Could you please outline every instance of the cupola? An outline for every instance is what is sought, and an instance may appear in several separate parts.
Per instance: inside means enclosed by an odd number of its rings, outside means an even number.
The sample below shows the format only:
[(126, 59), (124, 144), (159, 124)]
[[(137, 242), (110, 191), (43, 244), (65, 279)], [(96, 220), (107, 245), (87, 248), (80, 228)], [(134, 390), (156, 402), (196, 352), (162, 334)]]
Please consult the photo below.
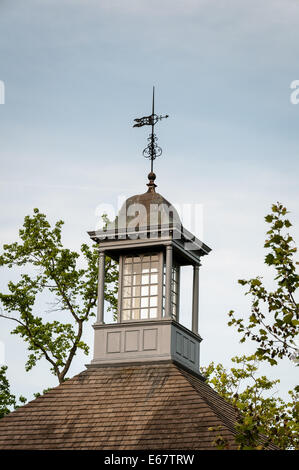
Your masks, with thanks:
[[(210, 252), (210, 248), (183, 227), (178, 214), (173, 205), (156, 191), (156, 176), (153, 171), (153, 162), (159, 153), (153, 127), (162, 116), (158, 117), (154, 112), (154, 101), (152, 115), (138, 120), (137, 128), (143, 125), (152, 125), (152, 131), (149, 140), (149, 144), (145, 151), (151, 158), (151, 171), (148, 176), (147, 192), (128, 198), (123, 205), (115, 221), (103, 230), (89, 232), (90, 237), (99, 244), (98, 309), (97, 320), (94, 326), (95, 338), (93, 365), (148, 362), (153, 361), (172, 361), (177, 362), (194, 371), (199, 372), (199, 347), (201, 340), (198, 329), (199, 287), (199, 269), (202, 257)], [(118, 315), (116, 323), (104, 323), (104, 305), (105, 261), (106, 255), (119, 263)], [(188, 329), (180, 323), (180, 278), (181, 266), (193, 265), (193, 284), (189, 287), (192, 298), (192, 330)]]

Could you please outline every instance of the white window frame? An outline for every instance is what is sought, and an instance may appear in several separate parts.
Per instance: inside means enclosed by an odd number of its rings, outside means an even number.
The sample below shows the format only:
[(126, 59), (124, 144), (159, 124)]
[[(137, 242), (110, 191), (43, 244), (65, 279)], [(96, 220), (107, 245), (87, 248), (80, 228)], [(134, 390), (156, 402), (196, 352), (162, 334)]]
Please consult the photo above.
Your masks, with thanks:
[[(120, 256), (119, 263), (119, 282), (118, 305), (118, 311), (117, 320), (119, 323), (130, 322), (147, 321), (161, 319), (162, 317), (162, 308), (163, 286), (163, 266), (164, 262), (163, 257), (163, 251), (158, 252), (154, 251), (153, 252), (145, 253), (125, 254)], [(139, 318), (135, 319), (132, 318), (124, 320), (123, 316), (124, 310), (122, 306), (124, 297), (123, 294), (125, 286), (124, 283), (124, 275), (125, 259), (128, 257), (141, 257), (154, 256), (158, 256), (158, 266), (157, 299), (157, 316), (153, 318), (149, 316), (145, 318), (141, 318), (141, 305), (139, 308)], [(150, 295), (146, 297), (147, 296), (141, 296), (141, 292), (140, 295), (134, 298), (140, 298), (140, 302), (142, 297), (150, 299)], [(129, 299), (133, 299), (132, 290), (130, 295)], [(149, 286), (150, 289), (151, 284), (150, 283), (143, 286)], [(130, 288), (132, 289), (132, 283)], [(134, 310), (132, 309), (128, 310), (129, 311)], [(147, 307), (148, 309), (151, 307)]]

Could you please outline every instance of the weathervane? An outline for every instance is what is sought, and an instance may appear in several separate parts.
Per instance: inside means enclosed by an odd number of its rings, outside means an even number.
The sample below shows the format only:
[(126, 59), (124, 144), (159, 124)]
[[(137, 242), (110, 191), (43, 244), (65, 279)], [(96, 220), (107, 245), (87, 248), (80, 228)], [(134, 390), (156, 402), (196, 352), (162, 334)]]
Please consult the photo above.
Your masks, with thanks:
[(151, 133), (147, 139), (149, 143), (143, 151), (143, 157), (151, 159), (151, 173), (153, 173), (153, 161), (162, 154), (162, 150), (157, 144), (157, 137), (154, 132), (154, 127), (158, 121), (169, 117), (168, 115), (163, 116), (155, 114), (154, 108), (155, 92), (155, 87), (153, 87), (152, 110), (152, 115), (134, 119), (134, 121), (137, 123), (132, 126), (135, 127), (141, 127), (145, 125), (149, 125), (153, 127)]

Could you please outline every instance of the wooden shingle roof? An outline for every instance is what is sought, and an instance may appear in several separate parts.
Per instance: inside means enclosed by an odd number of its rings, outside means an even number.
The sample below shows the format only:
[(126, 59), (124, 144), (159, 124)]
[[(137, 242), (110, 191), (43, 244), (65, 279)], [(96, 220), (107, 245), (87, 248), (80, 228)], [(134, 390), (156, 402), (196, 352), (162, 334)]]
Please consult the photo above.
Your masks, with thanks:
[(188, 372), (170, 361), (169, 363), (122, 366), (91, 367), (0, 420), (0, 449), (103, 449), (107, 450), (170, 449), (190, 450), (215, 449), (212, 442), (215, 436), (207, 428), (222, 426), (221, 435), (230, 442), (230, 448), (234, 448), (234, 429), (235, 415), (232, 407), (198, 376)]

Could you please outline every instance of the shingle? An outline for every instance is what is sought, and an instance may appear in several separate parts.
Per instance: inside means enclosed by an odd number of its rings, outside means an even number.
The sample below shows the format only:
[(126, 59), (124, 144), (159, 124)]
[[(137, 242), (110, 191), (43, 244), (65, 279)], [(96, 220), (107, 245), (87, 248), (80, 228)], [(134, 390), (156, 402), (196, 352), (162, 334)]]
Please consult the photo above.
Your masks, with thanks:
[(0, 449), (120, 449), (212, 449), (214, 436), (207, 428), (222, 426), (222, 434), (230, 443), (231, 448), (234, 448), (234, 429), (235, 415), (233, 407), (226, 402), (208, 385), (198, 376), (185, 370), (172, 362), (162, 364), (104, 367), (91, 367), (0, 420)]

